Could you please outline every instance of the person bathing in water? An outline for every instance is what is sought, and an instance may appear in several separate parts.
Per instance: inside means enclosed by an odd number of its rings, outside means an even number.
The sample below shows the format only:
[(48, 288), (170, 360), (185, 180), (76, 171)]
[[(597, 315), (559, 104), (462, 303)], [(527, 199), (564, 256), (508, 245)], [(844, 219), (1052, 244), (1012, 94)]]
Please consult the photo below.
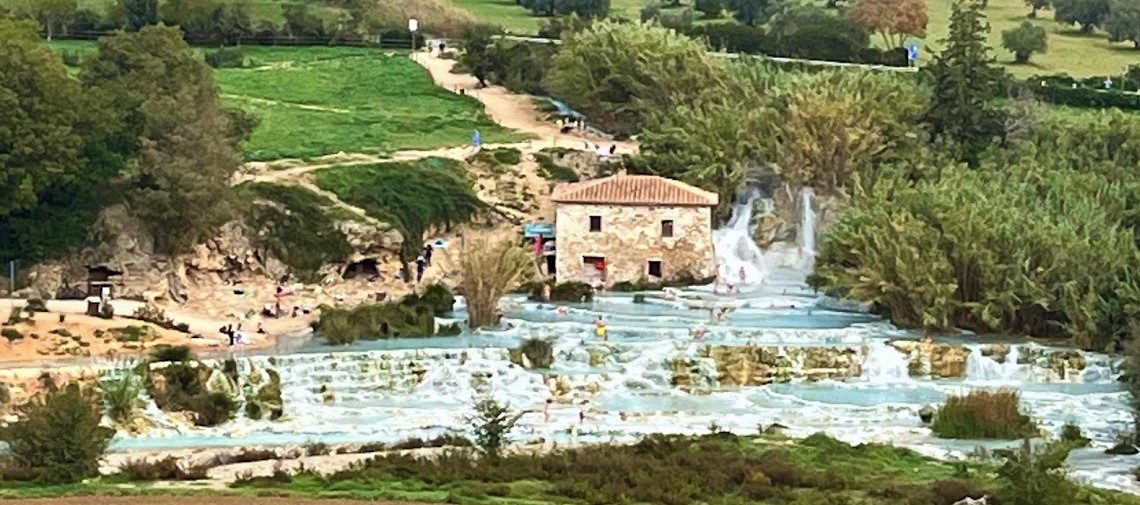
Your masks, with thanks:
[(607, 329), (606, 324), (603, 319), (602, 315), (598, 315), (595, 321), (595, 332), (596, 336), (602, 340), (608, 340)]

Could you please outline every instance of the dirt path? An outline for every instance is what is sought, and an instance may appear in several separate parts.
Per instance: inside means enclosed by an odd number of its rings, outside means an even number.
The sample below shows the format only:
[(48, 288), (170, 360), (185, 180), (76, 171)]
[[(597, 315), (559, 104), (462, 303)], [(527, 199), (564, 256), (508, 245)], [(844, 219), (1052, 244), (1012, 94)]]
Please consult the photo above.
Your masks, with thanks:
[(88, 505), (95, 503), (102, 505), (358, 505), (364, 503), (375, 505), (428, 505), (421, 502), (369, 501), (362, 501), (335, 499), (313, 499), (278, 497), (267, 498), (239, 496), (199, 495), (190, 496), (149, 496), (127, 497), (112, 496), (51, 498), (23, 500), (0, 500), (5, 505)]
[[(452, 69), (457, 62), (453, 59), (441, 59), (427, 52), (417, 52), (412, 54), (412, 59), (427, 69), (436, 83), (448, 90), (456, 93), (458, 89), (468, 90), (469, 94), (484, 104), (486, 113), (497, 123), (505, 127), (532, 134), (554, 146), (580, 149), (587, 143), (595, 144), (600, 141), (595, 138), (584, 137), (575, 132), (564, 134), (560, 133), (556, 124), (541, 120), (531, 96), (514, 93), (501, 86), (494, 85), (476, 90), (477, 81), (472, 75), (452, 73)], [(616, 144), (618, 154), (637, 153), (637, 143), (630, 141), (615, 141), (601, 140), (604, 145)]]

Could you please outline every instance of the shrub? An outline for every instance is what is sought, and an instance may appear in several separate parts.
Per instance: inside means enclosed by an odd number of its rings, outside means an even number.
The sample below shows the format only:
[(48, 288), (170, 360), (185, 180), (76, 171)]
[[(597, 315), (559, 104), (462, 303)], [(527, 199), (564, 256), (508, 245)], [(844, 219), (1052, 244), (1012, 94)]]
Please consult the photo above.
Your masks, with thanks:
[[(594, 289), (589, 284), (582, 282), (571, 281), (554, 284), (551, 289), (550, 300), (553, 302), (589, 302), (593, 300), (594, 294)], [(533, 301), (538, 301), (542, 299), (542, 283), (532, 286), (528, 298)]]
[(111, 302), (106, 301), (101, 303), (99, 309), (98, 313), (98, 317), (105, 319), (112, 319), (115, 314), (114, 308)]
[(181, 360), (150, 370), (145, 379), (146, 390), (160, 409), (170, 412), (187, 412), (192, 422), (198, 426), (214, 426), (232, 419), (238, 408), (236, 400), (225, 393), (219, 392), (212, 393), (208, 391), (206, 385), (213, 371), (211, 368), (199, 362)]
[(1083, 435), (1079, 426), (1072, 422), (1067, 422), (1062, 428), (1060, 435), (1060, 440), (1067, 443), (1073, 448), (1089, 446), (1091, 440)]
[(167, 316), (164, 310), (151, 303), (148, 303), (137, 308), (132, 315), (132, 318), (143, 321), (152, 323), (160, 327), (169, 329), (173, 328), (174, 324), (172, 320)]
[(11, 342), (17, 340), (24, 338), (23, 334), (15, 328), (5, 327), (0, 329), (0, 337), (5, 338)]
[(480, 151), (471, 157), (471, 161), (481, 163), (490, 166), (513, 166), (518, 165), (521, 161), (521, 153), (518, 149), (512, 148), (496, 148), (494, 149), (485, 149)]
[(1002, 31), (1002, 46), (1014, 54), (1016, 63), (1024, 64), (1029, 62), (1031, 54), (1045, 52), (1047, 48), (1047, 34), (1044, 28), (1026, 21), (1016, 28)]
[(98, 384), (99, 391), (102, 395), (107, 416), (114, 422), (120, 425), (125, 425), (134, 419), (136, 411), (140, 406), (140, 395), (145, 389), (140, 377), (132, 373), (126, 373), (119, 377), (102, 380)]
[(1053, 443), (1035, 449), (1027, 438), (1018, 450), (1001, 452), (1005, 461), (996, 473), (1005, 483), (1000, 495), (1002, 505), (1068, 505), (1076, 502), (1078, 487), (1066, 478), (1063, 466), (1071, 447), (1065, 443)]
[(225, 68), (243, 68), (245, 65), (245, 53), (243, 49), (239, 47), (230, 48), (224, 47), (218, 48), (220, 49), (205, 52), (204, 58), (207, 64), (216, 69)]
[(11, 397), (10, 392), (7, 385), (3, 383), (0, 383), (0, 406), (5, 405), (11, 401)]
[(979, 499), (987, 495), (987, 492), (976, 484), (969, 481), (957, 479), (945, 479), (932, 482), (929, 486), (929, 495), (923, 503), (928, 503), (932, 505), (953, 505), (961, 501), (966, 498)]
[(17, 324), (23, 322), (25, 318), (22, 316), (23, 312), (23, 309), (17, 307), (13, 307), (10, 311), (8, 318), (4, 324), (11, 325)]
[(452, 311), (455, 301), (454, 295), (446, 286), (437, 283), (428, 286), (420, 297), (420, 300), (432, 308), (434, 314), (439, 315), (448, 313)]
[(38, 298), (28, 298), (24, 307), (25, 310), (29, 312), (47, 312), (46, 304), (42, 299)]
[(554, 359), (552, 342), (544, 339), (532, 338), (522, 342), (521, 346), (517, 349), (512, 350), (511, 355), (517, 362), (521, 363), (521, 357), (525, 356), (533, 368), (549, 368), (553, 363)]
[(171, 456), (165, 458), (149, 461), (142, 459), (129, 460), (120, 467), (120, 473), (130, 481), (187, 480), (201, 480), (206, 478), (208, 466), (201, 465), (184, 468), (180, 465), (178, 458)]
[(468, 327), (473, 329), (498, 324), (498, 304), (502, 296), (528, 279), (533, 271), (533, 261), (528, 252), (510, 240), (496, 243), (476, 242), (469, 244), (462, 253), (459, 266), (462, 276), (459, 288), (467, 301)]
[(721, 17), (725, 6), (724, 0), (695, 0), (694, 9), (702, 13), (704, 19), (712, 19)]
[(549, 180), (568, 182), (578, 182), (580, 179), (577, 173), (570, 168), (556, 162), (552, 154), (541, 152), (536, 152), (534, 156), (539, 168), (539, 172), (541, 176)]
[(114, 431), (99, 425), (101, 417), (101, 401), (94, 389), (71, 384), (59, 389), (50, 388), (46, 393), (17, 408), (20, 420), (0, 430), (0, 440), (7, 443), (16, 465), (33, 471), (43, 483), (69, 483), (78, 481), (98, 474), (98, 462), (104, 453)]
[(405, 304), (404, 301), (362, 305), (349, 309), (341, 309), (322, 305), (320, 319), (313, 324), (314, 331), (329, 344), (335, 345), (352, 343), (359, 339), (372, 340), (397, 337), (431, 337), (435, 332), (435, 307), (421, 302), (416, 297)]
[(248, 225), (255, 229), (259, 246), (266, 249), (289, 268), (302, 281), (319, 282), (321, 268), (326, 265), (346, 261), (353, 250), (346, 236), (337, 225), (337, 216), (331, 200), (298, 186), (260, 182), (243, 184), (235, 188), (239, 195), (245, 196), (251, 202), (245, 220)]
[(1034, 435), (1037, 428), (1030, 418), (1019, 411), (1019, 393), (1015, 390), (1000, 390), (994, 391), (974, 390), (963, 396), (950, 396), (938, 410), (931, 425), (932, 432), (938, 437), (951, 438), (979, 439), (984, 438), (1013, 439)]
[(488, 396), (476, 402), (474, 415), (469, 417), (467, 421), (474, 433), (475, 443), (485, 454), (493, 458), (498, 457), (506, 443), (509, 435), (518, 421), (525, 412), (512, 413), (508, 405), (499, 404), (496, 400)]
[(186, 362), (192, 360), (194, 357), (189, 347), (180, 345), (174, 346), (162, 344), (155, 347), (152, 351), (150, 357), (151, 361), (156, 362)]

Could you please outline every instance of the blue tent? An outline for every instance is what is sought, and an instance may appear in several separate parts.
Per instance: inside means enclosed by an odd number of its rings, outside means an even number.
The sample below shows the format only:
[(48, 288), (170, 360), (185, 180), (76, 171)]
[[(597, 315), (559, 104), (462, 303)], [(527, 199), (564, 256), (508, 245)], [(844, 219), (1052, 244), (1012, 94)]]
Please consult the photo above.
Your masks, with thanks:
[(524, 224), (523, 230), (525, 238), (532, 239), (537, 236), (541, 236), (545, 239), (554, 238), (554, 231), (553, 227), (550, 223), (542, 222), (533, 222)]

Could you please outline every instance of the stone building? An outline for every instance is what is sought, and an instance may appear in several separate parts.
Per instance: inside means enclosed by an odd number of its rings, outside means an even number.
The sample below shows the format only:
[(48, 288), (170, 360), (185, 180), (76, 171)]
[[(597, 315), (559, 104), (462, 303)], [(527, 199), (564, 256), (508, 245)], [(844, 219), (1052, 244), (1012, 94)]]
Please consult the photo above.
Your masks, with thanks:
[(628, 175), (623, 171), (613, 176), (575, 183), (560, 184), (554, 188), (552, 199), (556, 203), (557, 273), (559, 282), (576, 281), (595, 283), (601, 279), (608, 285), (618, 282), (642, 280), (660, 282), (686, 277), (704, 279), (715, 274), (715, 257), (712, 240), (712, 212), (718, 201), (718, 195), (678, 181), (656, 176)]

